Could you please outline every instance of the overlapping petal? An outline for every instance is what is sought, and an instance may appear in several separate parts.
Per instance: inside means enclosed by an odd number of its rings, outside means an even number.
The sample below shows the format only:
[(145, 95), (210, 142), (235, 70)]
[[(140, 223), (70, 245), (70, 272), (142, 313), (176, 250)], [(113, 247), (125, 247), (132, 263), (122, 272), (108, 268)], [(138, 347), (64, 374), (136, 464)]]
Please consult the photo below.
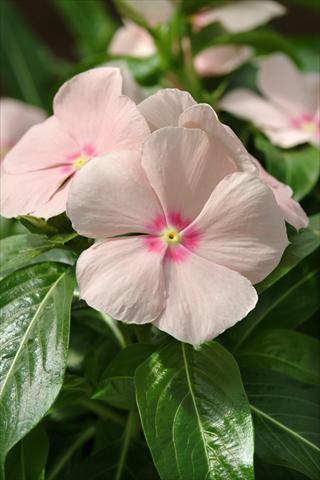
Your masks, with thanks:
[(253, 51), (250, 47), (235, 45), (222, 45), (218, 46), (210, 47), (197, 54), (194, 60), (195, 64), (195, 68), (199, 75), (206, 77), (226, 74), (234, 70), (247, 61), (253, 55)]
[(94, 308), (107, 313), (117, 320), (122, 320), (128, 323), (148, 323), (155, 320), (161, 313), (165, 305), (165, 291), (162, 261), (165, 249), (162, 254), (153, 255), (148, 252), (143, 242), (142, 236), (113, 239), (99, 242), (82, 253), (77, 264), (77, 276), (81, 297), (85, 299), (88, 304)]
[(184, 262), (165, 264), (165, 282), (167, 293), (166, 308), (154, 323), (158, 328), (168, 333), (181, 341), (190, 343), (194, 345), (198, 345), (217, 336), (243, 318), (253, 309), (257, 301), (257, 294), (249, 281), (238, 273), (220, 265), (211, 262), (190, 252)]
[(254, 284), (262, 280), (277, 266), (288, 243), (283, 216), (270, 189), (263, 184), (256, 176), (245, 173), (237, 172), (221, 181), (215, 189), (204, 208), (191, 226), (187, 227), (186, 234), (189, 228), (195, 228), (199, 230), (201, 235), (197, 251), (199, 255), (215, 263), (222, 265), (240, 273), (247, 278)]
[(83, 235), (94, 238), (104, 238), (129, 233), (145, 233), (149, 231), (148, 225), (158, 216), (163, 216), (163, 211), (157, 198), (150, 185), (140, 164), (140, 158), (136, 152), (128, 151), (121, 151), (99, 158), (94, 159), (78, 173), (71, 187), (66, 211), (72, 220), (75, 230)]
[(188, 92), (175, 89), (161, 89), (155, 94), (146, 99), (137, 106), (147, 121), (151, 130), (154, 131), (160, 128), (168, 126), (178, 126), (180, 116), (187, 108), (196, 104), (196, 102)]

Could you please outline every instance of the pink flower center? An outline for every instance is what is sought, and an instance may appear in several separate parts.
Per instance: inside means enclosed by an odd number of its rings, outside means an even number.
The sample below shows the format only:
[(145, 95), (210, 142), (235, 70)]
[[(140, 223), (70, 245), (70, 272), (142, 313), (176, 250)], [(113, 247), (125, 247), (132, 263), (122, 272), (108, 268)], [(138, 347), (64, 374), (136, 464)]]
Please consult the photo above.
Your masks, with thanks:
[(307, 132), (317, 137), (320, 137), (320, 117), (309, 113), (305, 113), (293, 119), (292, 120), (292, 124), (295, 128), (306, 131)]
[(69, 174), (69, 175), (73, 174), (84, 166), (89, 161), (95, 156), (97, 156), (95, 149), (90, 145), (85, 145), (81, 150), (74, 153), (70, 154), (66, 157), (66, 162), (61, 169), (64, 174)]
[(148, 229), (154, 233), (144, 236), (143, 240), (149, 252), (161, 254), (166, 250), (165, 255), (165, 260), (173, 261), (175, 262), (184, 260), (190, 252), (195, 250), (198, 244), (200, 236), (200, 232), (195, 228), (190, 226), (191, 220), (183, 218), (181, 214), (173, 211), (168, 217), (168, 219), (161, 215), (154, 218), (147, 226)]

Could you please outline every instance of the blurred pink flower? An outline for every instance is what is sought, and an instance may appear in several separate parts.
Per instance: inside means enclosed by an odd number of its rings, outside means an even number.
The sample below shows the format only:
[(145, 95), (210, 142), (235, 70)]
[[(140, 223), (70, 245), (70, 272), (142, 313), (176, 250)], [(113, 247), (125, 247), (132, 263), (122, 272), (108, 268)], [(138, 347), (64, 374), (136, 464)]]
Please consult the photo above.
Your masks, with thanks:
[(301, 207), (299, 203), (292, 198), (293, 192), (291, 188), (278, 180), (267, 172), (256, 159), (252, 157), (252, 159), (257, 167), (259, 177), (266, 185), (270, 187), (274, 195), (278, 205), (283, 213), (284, 219), (298, 230), (307, 227), (309, 222), (307, 215)]
[(122, 88), (122, 79), (119, 68), (95, 68), (76, 76), (64, 84), (54, 98), (54, 115), (39, 125), (33, 126), (8, 154), (5, 158), (3, 164), (5, 171), (2, 176), (1, 201), (1, 211), (3, 216), (10, 217), (27, 214), (48, 218), (64, 211), (70, 184), (80, 169), (90, 161), (92, 157), (123, 149), (138, 150), (150, 132), (146, 123), (133, 101), (121, 94)]
[(227, 94), (219, 104), (222, 109), (237, 116), (251, 121), (260, 128), (273, 143), (284, 148), (289, 148), (307, 142), (316, 145), (320, 145), (320, 75), (315, 73), (301, 73), (288, 57), (280, 53), (269, 56), (261, 62), (261, 67), (259, 71), (257, 81), (260, 91), (264, 94), (264, 98), (247, 89), (237, 89)]
[(169, 19), (171, 15), (174, 10), (174, 4), (169, 0), (125, 0), (124, 3), (127, 3), (129, 7), (145, 19), (150, 26), (154, 27), (158, 25), (166, 23)]
[(15, 145), (31, 126), (32, 126), (43, 121), (47, 116), (45, 111), (37, 107), (33, 106), (12, 98), (0, 98), (0, 159), (2, 159), (11, 148)]
[(235, 45), (222, 45), (220, 46), (210, 47), (197, 54), (194, 60), (195, 68), (199, 75), (204, 77), (209, 76), (214, 76), (226, 74), (234, 70), (247, 61), (253, 55), (253, 51), (250, 47)]
[[(228, 166), (225, 161), (223, 173), (227, 167), (229, 173), (245, 171), (259, 176), (263, 182), (271, 188), (286, 221), (298, 229), (307, 226), (308, 220), (300, 205), (292, 199), (292, 190), (267, 173), (258, 162), (250, 155), (237, 137), (229, 127), (220, 123), (214, 110), (208, 104), (197, 104), (189, 93), (173, 89), (163, 89), (141, 102), (138, 107), (148, 122), (151, 131), (167, 126), (181, 126), (201, 129), (207, 134), (214, 150), (218, 156), (221, 151), (227, 152)], [(219, 163), (215, 163), (215, 175), (219, 175)]]
[(147, 31), (141, 27), (131, 22), (125, 22), (124, 26), (120, 27), (116, 32), (109, 46), (109, 53), (113, 55), (124, 55), (136, 57), (149, 57), (155, 53), (156, 49), (153, 39)]
[(244, 0), (225, 4), (220, 6), (213, 7), (212, 9), (205, 10), (194, 15), (192, 19), (192, 23), (195, 29), (200, 29), (214, 22), (220, 22), (226, 31), (233, 33), (247, 31), (255, 28), (269, 21), (273, 18), (283, 15), (286, 11), (285, 7), (277, 2), (269, 0)]
[[(241, 172), (230, 174), (229, 152), (212, 144), (205, 132), (196, 129), (168, 127), (154, 132), (144, 143), (142, 155), (127, 151), (108, 155), (105, 159), (94, 159), (77, 177), (71, 187), (67, 208), (74, 227), (81, 235), (100, 239), (96, 244), (81, 254), (77, 266), (77, 276), (81, 295), (89, 305), (122, 321), (141, 324), (150, 322), (179, 340), (197, 345), (218, 335), (246, 316), (257, 302), (257, 294), (252, 285), (266, 277), (277, 265), (288, 243), (284, 221), (271, 191), (254, 175)], [(114, 238), (109, 238), (129, 233), (143, 234)]]

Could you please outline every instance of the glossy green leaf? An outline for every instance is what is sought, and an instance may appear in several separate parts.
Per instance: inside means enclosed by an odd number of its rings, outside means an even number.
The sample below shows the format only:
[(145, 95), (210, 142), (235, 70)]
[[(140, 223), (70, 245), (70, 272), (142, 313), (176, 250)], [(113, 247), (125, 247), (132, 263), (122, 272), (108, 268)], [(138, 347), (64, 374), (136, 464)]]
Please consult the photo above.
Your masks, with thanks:
[(19, 98), (29, 103), (50, 108), (51, 102), (51, 98), (50, 89), (60, 68), (60, 64), (53, 57), (50, 52), (42, 42), (36, 37), (18, 11), (13, 2), (5, 0), (1, 0), (0, 4), (1, 12), (1, 18), (6, 20), (2, 22), (2, 39), (0, 50), (2, 70), (2, 78), (6, 91), (7, 95)]
[(259, 296), (259, 299), (256, 307), (247, 317), (225, 333), (222, 337), (223, 343), (227, 346), (234, 352), (238, 351), (245, 342), (250, 342), (253, 336), (264, 330), (272, 328), (294, 328), (306, 321), (320, 308), (320, 248), (301, 262), (286, 275)]
[(298, 332), (281, 329), (271, 329), (252, 339), (250, 345), (239, 350), (237, 354), (237, 361), (241, 367), (258, 368), (270, 368), (286, 374), (291, 377), (304, 382), (320, 385), (320, 372), (319, 368), (320, 362), (320, 341), (310, 336)]
[(295, 381), (277, 372), (261, 370), (251, 370), (243, 373), (244, 384), (248, 395), (253, 415), (255, 431), (255, 453), (266, 462), (289, 467), (302, 473), (312, 480), (318, 480), (320, 476), (320, 420), (319, 416), (320, 406), (320, 388)]
[(231, 480), (249, 480), (253, 478), (253, 432), (248, 402), (242, 384), (238, 368), (232, 356), (216, 342), (207, 343), (196, 349), (188, 345), (173, 341), (161, 347), (135, 371), (137, 401), (144, 432), (156, 466), (163, 480), (192, 480), (205, 479), (223, 480), (227, 478)]
[(40, 424), (22, 439), (9, 453), (6, 464), (6, 480), (40, 480), (45, 468), (49, 449), (49, 440), (43, 426)]
[(107, 4), (101, 0), (93, 0), (81, 2), (81, 6), (77, 1), (63, 0), (53, 0), (54, 5), (64, 20), (67, 26), (74, 35), (80, 55), (86, 55), (97, 52), (106, 52), (107, 46), (116, 28), (117, 24), (113, 16), (110, 15)]
[(92, 398), (102, 399), (111, 405), (120, 408), (128, 409), (136, 407), (134, 376), (136, 368), (148, 358), (153, 352), (155, 348), (151, 345), (141, 344), (133, 344), (120, 351), (107, 368), (103, 374), (97, 389)]
[(268, 277), (257, 285), (256, 288), (259, 294), (268, 288), (286, 274), (301, 261), (316, 250), (320, 245), (320, 214), (317, 214), (309, 217), (309, 227), (298, 232), (292, 228), (288, 236), (290, 244), (285, 251), (279, 265)]
[(306, 196), (315, 186), (319, 178), (320, 172), (320, 152), (317, 147), (309, 146), (303, 146), (296, 149), (292, 149), (282, 150), (276, 147), (264, 137), (260, 134), (255, 137), (256, 148), (264, 154), (267, 165), (268, 172), (293, 189), (295, 199), (300, 200)]
[(65, 265), (52, 263), (43, 263), (27, 267), (11, 274), (0, 282), (0, 305), (1, 309), (0, 348), (1, 359), (0, 364), (0, 442), (1, 462), (3, 462), (8, 451), (27, 433), (36, 425), (45, 414), (55, 399), (62, 385), (68, 348), (70, 307), (74, 285), (73, 271)]

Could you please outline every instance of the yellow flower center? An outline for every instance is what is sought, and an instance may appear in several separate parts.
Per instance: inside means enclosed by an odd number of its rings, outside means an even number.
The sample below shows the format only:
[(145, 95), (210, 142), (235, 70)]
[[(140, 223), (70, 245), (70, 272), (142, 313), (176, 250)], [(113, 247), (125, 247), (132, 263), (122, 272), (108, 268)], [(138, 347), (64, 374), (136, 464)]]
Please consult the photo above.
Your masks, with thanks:
[(89, 159), (90, 158), (85, 155), (81, 154), (80, 156), (76, 158), (73, 162), (73, 165), (75, 169), (81, 169), (88, 161)]
[(180, 238), (181, 238), (180, 234), (176, 229), (172, 228), (168, 228), (163, 232), (162, 237), (165, 242), (169, 244), (176, 244), (180, 242)]
[(316, 126), (315, 122), (309, 121), (302, 123), (302, 129), (307, 132), (311, 134), (314, 134), (316, 131)]

